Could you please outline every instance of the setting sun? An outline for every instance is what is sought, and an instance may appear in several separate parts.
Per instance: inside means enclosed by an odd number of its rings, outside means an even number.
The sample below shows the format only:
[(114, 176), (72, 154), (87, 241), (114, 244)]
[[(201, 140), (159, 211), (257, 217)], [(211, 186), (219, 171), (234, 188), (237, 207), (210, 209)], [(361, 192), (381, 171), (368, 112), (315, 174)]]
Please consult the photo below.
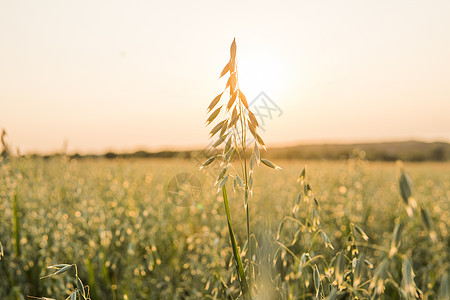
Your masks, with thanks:
[(287, 80), (288, 74), (287, 66), (288, 62), (281, 57), (277, 57), (275, 53), (267, 51), (263, 49), (248, 49), (248, 52), (241, 53), (241, 57), (238, 62), (238, 66), (240, 87), (248, 96), (252, 98), (256, 96), (262, 91), (269, 94), (274, 94), (279, 93), (287, 88), (288, 84)]

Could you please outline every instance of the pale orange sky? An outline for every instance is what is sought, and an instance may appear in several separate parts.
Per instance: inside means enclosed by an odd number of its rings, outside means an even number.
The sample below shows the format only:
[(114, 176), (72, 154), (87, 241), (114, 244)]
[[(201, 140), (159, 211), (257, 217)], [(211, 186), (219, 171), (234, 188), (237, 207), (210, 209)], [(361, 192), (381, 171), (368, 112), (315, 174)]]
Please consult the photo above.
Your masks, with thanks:
[(450, 1), (287, 1), (279, 3), (263, 1), (139, 1), (36, 1), (0, 0), (0, 127), (7, 130), (9, 143), (23, 152), (38, 151), (44, 153), (60, 150), (66, 140), (69, 152), (131, 151), (141, 147), (152, 150), (202, 147), (208, 143), (208, 128), (204, 127), (206, 108), (211, 100), (223, 89), (225, 82), (217, 78), (228, 59), (230, 42), (236, 37), (240, 85), (250, 101), (263, 90), (284, 113), (266, 122), (266, 131), (261, 134), (269, 146), (306, 141), (360, 141), (409, 139), (450, 141)]

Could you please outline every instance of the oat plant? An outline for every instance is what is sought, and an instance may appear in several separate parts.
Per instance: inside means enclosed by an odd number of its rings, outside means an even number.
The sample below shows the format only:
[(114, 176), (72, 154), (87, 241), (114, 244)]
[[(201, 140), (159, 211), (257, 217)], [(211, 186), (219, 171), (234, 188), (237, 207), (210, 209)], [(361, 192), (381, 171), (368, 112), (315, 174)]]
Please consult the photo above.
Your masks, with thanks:
[[(254, 169), (261, 162), (265, 165), (274, 169), (280, 169), (270, 161), (260, 157), (261, 150), (266, 150), (265, 143), (257, 132), (259, 125), (257, 119), (250, 109), (246, 97), (239, 87), (236, 56), (236, 42), (234, 38), (230, 48), (230, 59), (221, 72), (220, 77), (229, 76), (224, 90), (212, 100), (207, 110), (209, 115), (206, 121), (206, 125), (215, 124), (210, 133), (210, 138), (214, 140), (210, 150), (211, 157), (207, 159), (201, 168), (206, 167), (219, 159), (221, 168), (215, 183), (218, 187), (217, 193), (222, 192), (232, 249), (242, 292), (245, 298), (252, 298), (253, 275), (251, 237), (249, 199), (252, 193), (254, 179), (253, 175)], [(247, 234), (247, 275), (245, 272), (235, 235), (232, 225), (226, 186), (227, 182), (232, 180), (234, 190), (240, 189), (244, 191), (244, 207), (246, 216)], [(237, 157), (237, 168), (231, 165)], [(219, 116), (224, 118), (220, 121), (214, 122)]]
[(5, 138), (6, 134), (6, 130), (4, 129), (2, 129), (0, 136), (0, 140), (2, 148), (2, 151), (0, 153), (0, 157), (7, 157), (9, 154), (9, 147), (7, 143), (6, 142)]
[[(54, 272), (41, 278), (42, 279), (58, 275), (63, 274), (72, 270), (74, 274), (74, 278), (76, 282), (76, 289), (72, 291), (66, 300), (90, 300), (89, 286), (83, 284), (81, 280), (78, 275), (78, 270), (76, 264), (56, 264), (47, 268), (54, 270)], [(53, 300), (55, 299), (44, 297), (37, 297), (27, 296), (30, 298), (46, 300)]]

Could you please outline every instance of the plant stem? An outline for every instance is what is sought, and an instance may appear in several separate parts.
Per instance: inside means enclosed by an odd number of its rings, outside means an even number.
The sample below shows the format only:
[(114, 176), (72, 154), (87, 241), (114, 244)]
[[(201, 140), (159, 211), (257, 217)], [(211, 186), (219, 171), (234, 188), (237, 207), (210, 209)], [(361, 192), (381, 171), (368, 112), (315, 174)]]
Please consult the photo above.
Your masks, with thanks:
[(239, 106), (240, 113), (241, 131), (242, 132), (241, 139), (241, 144), (243, 152), (244, 170), (245, 191), (244, 195), (245, 199), (244, 200), (246, 213), (247, 237), (247, 251), (248, 271), (248, 275), (249, 287), (252, 288), (252, 266), (251, 262), (252, 256), (251, 237), (250, 228), (250, 220), (249, 209), (248, 196), (249, 188), (248, 179), (246, 149), (246, 138), (247, 126), (245, 122), (244, 114), (243, 113), (242, 102)]
[[(252, 266), (251, 262), (252, 252), (251, 242), (250, 235), (250, 220), (249, 213), (248, 192), (248, 183), (247, 170), (246, 159), (244, 164), (245, 170), (245, 194), (244, 192), (245, 198), (246, 217), (247, 225), (247, 243), (248, 247), (247, 252), (248, 266), (249, 285), (251, 288), (252, 278)], [(244, 149), (244, 158), (245, 156), (245, 147)]]
[(231, 223), (231, 217), (229, 207), (228, 199), (225, 184), (222, 188), (224, 204), (226, 212), (227, 217), (227, 221), (229, 232), (233, 253), (234, 258), (236, 263), (236, 267), (238, 274), (242, 291), (245, 299), (251, 299), (251, 294), (246, 278), (244, 270), (240, 256), (239, 251), (234, 233)]
[(18, 204), (18, 197), (17, 192), (16, 192), (13, 197), (13, 226), (14, 230), (15, 250), (16, 257), (19, 258), (21, 254), (20, 235), (20, 227), (19, 214), (18, 209), (19, 211)]
[[(249, 252), (249, 267), (250, 265), (250, 257), (251, 253), (250, 238), (250, 225), (249, 227), (250, 220), (249, 213), (248, 196), (248, 188), (245, 192), (245, 200), (247, 203), (247, 210), (246, 208), (247, 216), (247, 231), (249, 248), (248, 254)], [(250, 279), (251, 281), (251, 272), (249, 272)]]

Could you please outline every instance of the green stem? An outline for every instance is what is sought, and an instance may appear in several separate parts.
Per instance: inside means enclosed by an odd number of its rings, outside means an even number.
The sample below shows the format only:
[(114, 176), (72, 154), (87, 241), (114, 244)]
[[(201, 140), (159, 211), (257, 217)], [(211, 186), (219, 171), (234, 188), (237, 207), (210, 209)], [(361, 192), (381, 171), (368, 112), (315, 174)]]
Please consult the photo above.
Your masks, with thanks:
[(250, 235), (250, 222), (249, 213), (248, 194), (248, 186), (247, 179), (246, 177), (245, 194), (246, 211), (247, 231), (247, 241), (248, 249), (247, 253), (248, 267), (249, 285), (251, 288), (252, 278), (252, 266), (251, 261), (252, 251)]
[(18, 196), (16, 192), (13, 197), (13, 225), (14, 231), (15, 249), (15, 253), (17, 257), (20, 257), (21, 253), (20, 236), (20, 224), (19, 219)]
[(236, 267), (238, 274), (241, 287), (244, 297), (248, 299), (249, 297), (251, 300), (251, 296), (244, 270), (240, 256), (239, 251), (234, 233), (231, 223), (231, 217), (229, 207), (228, 199), (225, 184), (222, 188), (224, 204), (227, 217), (227, 223), (229, 231), (230, 238), (232, 246), (233, 254), (236, 263)]
[(92, 262), (90, 258), (88, 258), (85, 260), (88, 272), (88, 277), (90, 289), (90, 292), (92, 292), (92, 298), (94, 299), (98, 299), (97, 294), (97, 289), (95, 281), (95, 274), (93, 266), (92, 267)]
[(252, 285), (252, 262), (251, 264), (252, 252), (251, 242), (250, 223), (249, 211), (248, 194), (249, 189), (248, 180), (247, 163), (246, 152), (246, 132), (247, 128), (243, 112), (242, 104), (241, 102), (239, 107), (240, 111), (241, 121), (240, 119), (241, 125), (242, 136), (241, 144), (243, 152), (244, 169), (245, 191), (244, 195), (245, 197), (244, 201), (245, 205), (246, 214), (247, 236), (247, 251), (248, 273), (248, 277), (250, 289)]

